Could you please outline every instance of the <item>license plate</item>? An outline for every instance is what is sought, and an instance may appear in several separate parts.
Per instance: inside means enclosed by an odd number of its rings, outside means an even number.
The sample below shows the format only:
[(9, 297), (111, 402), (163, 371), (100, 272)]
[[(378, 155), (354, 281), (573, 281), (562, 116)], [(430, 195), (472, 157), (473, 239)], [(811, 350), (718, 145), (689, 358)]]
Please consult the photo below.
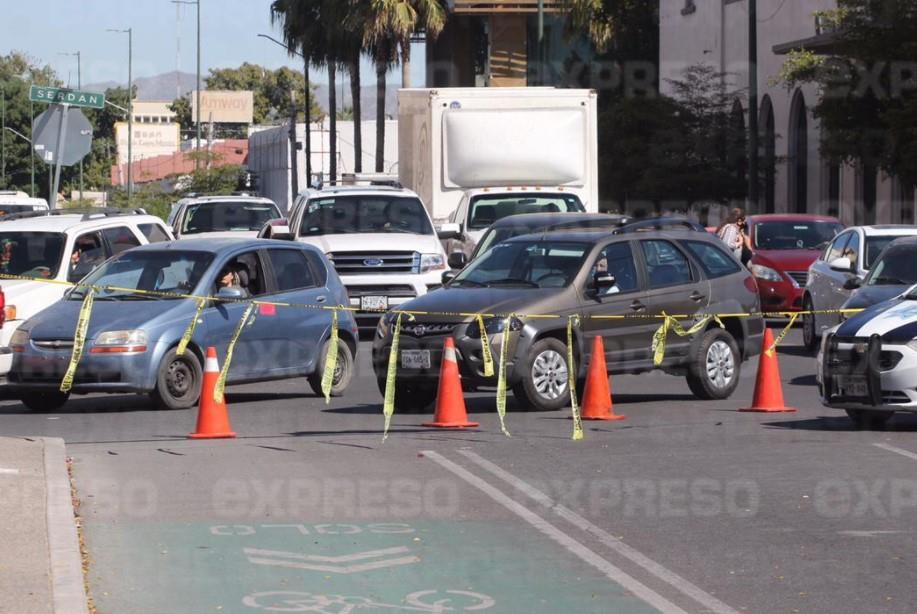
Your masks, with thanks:
[(865, 377), (853, 377), (837, 376), (835, 382), (837, 391), (839, 396), (848, 397), (868, 397), (868, 385)]
[(405, 369), (429, 369), (431, 365), (430, 350), (401, 350), (401, 366)]
[(384, 311), (388, 309), (388, 297), (384, 296), (361, 296), (361, 310), (379, 310)]

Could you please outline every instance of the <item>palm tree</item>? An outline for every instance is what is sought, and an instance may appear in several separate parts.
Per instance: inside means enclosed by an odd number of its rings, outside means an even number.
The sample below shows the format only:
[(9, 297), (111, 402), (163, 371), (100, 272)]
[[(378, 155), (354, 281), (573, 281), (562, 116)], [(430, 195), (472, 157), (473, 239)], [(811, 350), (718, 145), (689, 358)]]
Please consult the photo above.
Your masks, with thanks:
[(386, 77), (389, 70), (397, 63), (398, 55), (398, 46), (397, 42), (386, 29), (383, 15), (375, 10), (377, 3), (373, 3), (372, 10), (367, 12), (366, 19), (367, 26), (364, 31), (364, 45), (373, 61), (376, 74), (376, 136), (375, 171), (380, 173), (384, 171), (385, 121), (386, 93), (387, 86)]
[(410, 70), (411, 38), (416, 32), (424, 31), (430, 39), (435, 39), (443, 29), (446, 18), (445, 0), (371, 0), (372, 12), (375, 18), (367, 24), (369, 30), (374, 32), (373, 36), (383, 36), (388, 38), (400, 47), (402, 70), (402, 87), (406, 88), (411, 87)]

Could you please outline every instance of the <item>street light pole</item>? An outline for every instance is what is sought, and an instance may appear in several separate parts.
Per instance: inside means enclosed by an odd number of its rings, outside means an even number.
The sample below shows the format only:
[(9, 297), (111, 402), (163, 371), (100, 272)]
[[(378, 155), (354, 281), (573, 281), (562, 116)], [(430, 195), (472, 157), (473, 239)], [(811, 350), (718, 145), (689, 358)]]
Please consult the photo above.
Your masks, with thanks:
[(107, 31), (118, 33), (126, 33), (128, 36), (128, 110), (128, 156), (127, 165), (128, 169), (127, 188), (128, 207), (131, 203), (133, 194), (132, 150), (133, 130), (133, 92), (132, 69), (132, 27), (125, 29), (110, 29)]
[[(196, 109), (195, 113), (196, 133), (196, 151), (199, 152), (201, 147), (201, 13), (200, 0), (170, 0), (175, 4), (184, 4), (196, 6), (197, 20), (197, 40), (196, 77)], [(199, 164), (199, 159), (195, 155), (195, 167), (197, 168)]]
[(748, 8), (749, 66), (748, 64), (749, 84), (748, 89), (749, 93), (748, 108), (749, 119), (748, 123), (749, 131), (748, 197), (749, 205), (752, 214), (757, 212), (759, 200), (758, 162), (759, 154), (758, 88), (757, 11), (757, 0), (749, 0)]

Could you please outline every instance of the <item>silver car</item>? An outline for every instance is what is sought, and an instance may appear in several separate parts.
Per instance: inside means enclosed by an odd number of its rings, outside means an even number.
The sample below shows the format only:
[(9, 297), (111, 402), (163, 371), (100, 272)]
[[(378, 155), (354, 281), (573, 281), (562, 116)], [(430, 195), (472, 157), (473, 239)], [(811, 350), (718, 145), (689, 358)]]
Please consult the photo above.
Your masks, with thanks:
[[(836, 237), (827, 245), (822, 254), (809, 268), (803, 299), (803, 310), (808, 311), (835, 310), (841, 308), (861, 285), (881, 252), (897, 238), (917, 236), (917, 226), (895, 225), (878, 226), (864, 226), (848, 228)], [(840, 323), (842, 319), (840, 314), (803, 314), (803, 334), (805, 346), (811, 351), (815, 350), (824, 331)]]

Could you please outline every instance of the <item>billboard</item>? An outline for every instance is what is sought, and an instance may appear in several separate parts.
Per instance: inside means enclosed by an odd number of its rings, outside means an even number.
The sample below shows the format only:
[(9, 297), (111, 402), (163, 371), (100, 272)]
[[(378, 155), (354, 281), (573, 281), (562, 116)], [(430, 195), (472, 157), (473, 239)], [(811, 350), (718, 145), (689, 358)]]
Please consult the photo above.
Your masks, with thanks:
[[(176, 123), (134, 123), (133, 127), (132, 154), (135, 161), (163, 155), (170, 155), (180, 150), (180, 126)], [(128, 123), (118, 121), (115, 125), (118, 159), (118, 164), (125, 164), (128, 160)]]
[[(251, 124), (253, 120), (253, 108), (254, 100), (252, 91), (201, 91), (201, 110), (200, 119), (202, 124), (212, 121), (216, 123), (236, 123)], [(197, 99), (196, 92), (191, 91), (192, 121), (197, 119)]]

